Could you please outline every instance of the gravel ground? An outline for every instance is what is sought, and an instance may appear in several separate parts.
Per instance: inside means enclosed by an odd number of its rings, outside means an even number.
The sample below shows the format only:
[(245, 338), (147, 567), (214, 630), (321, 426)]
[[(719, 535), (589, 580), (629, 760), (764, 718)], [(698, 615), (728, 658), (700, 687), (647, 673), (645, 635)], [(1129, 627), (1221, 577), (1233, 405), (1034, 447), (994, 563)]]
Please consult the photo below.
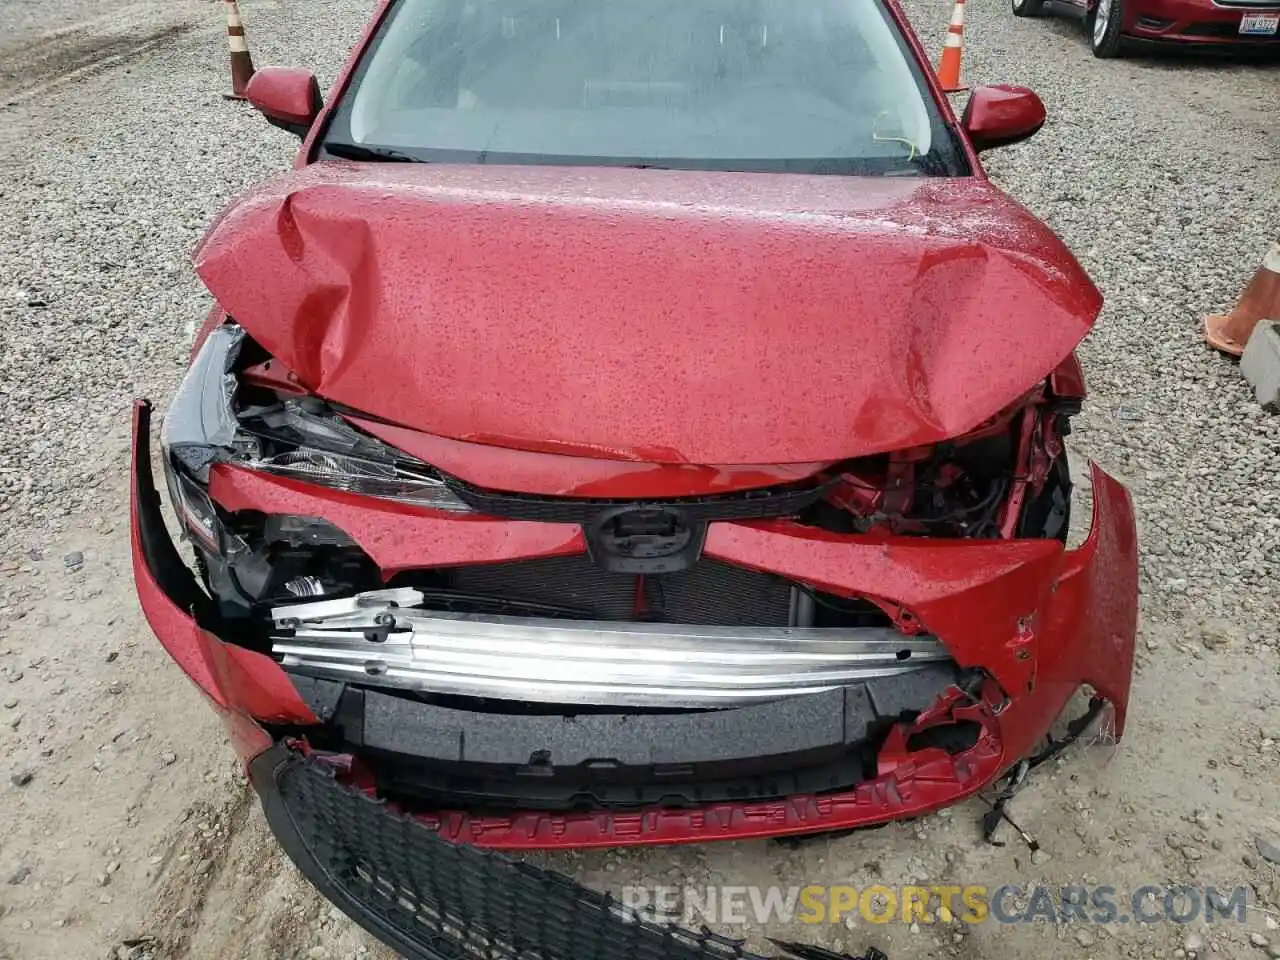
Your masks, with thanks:
[[(297, 142), (219, 95), (228, 86), (219, 2), (144, 3), (21, 0), (0, 10), (5, 65), (0, 86), (0, 322), (0, 674), (0, 728), (11, 773), (0, 842), (0, 957), (153, 956), (202, 958), (385, 955), (311, 893), (276, 852), (245, 791), (215, 720), (147, 633), (131, 593), (126, 535), (129, 401), (142, 394), (164, 403), (179, 378), (193, 327), (210, 305), (188, 267), (188, 252), (227, 197), (289, 164)], [(1048, 851), (1033, 862), (1023, 846), (983, 847), (974, 803), (918, 822), (792, 850), (765, 843), (554, 858), (592, 884), (616, 889), (629, 882), (764, 883), (972, 882), (1252, 884), (1256, 906), (1280, 907), (1276, 869), (1251, 852), (1256, 833), (1279, 840), (1276, 686), (1280, 533), (1280, 419), (1260, 412), (1233, 364), (1204, 350), (1197, 337), (1197, 315), (1230, 305), (1275, 235), (1280, 196), (1280, 70), (1166, 56), (1098, 63), (1071, 21), (1014, 21), (1001, 0), (970, 0), (966, 81), (1027, 83), (1044, 97), (1051, 122), (1032, 142), (990, 154), (992, 176), (1063, 235), (1105, 292), (1108, 307), (1082, 352), (1092, 393), (1073, 447), (1119, 474), (1134, 490), (1142, 531), (1143, 633), (1129, 735), (1119, 750), (1076, 749), (1018, 796), (1013, 815)], [(1192, 945), (1205, 957), (1266, 956), (1247, 936), (1280, 938), (1251, 910), (1249, 928), (1162, 925), (1081, 931), (1057, 925), (769, 930), (853, 951), (881, 945), (896, 960), (926, 956), (1171, 957)], [(370, 3), (342, 0), (242, 0), (256, 61), (312, 65), (327, 84), (366, 18)], [(950, 6), (943, 0), (913, 0), (907, 6), (930, 51), (938, 49)], [(148, 41), (121, 48), (120, 23)]]

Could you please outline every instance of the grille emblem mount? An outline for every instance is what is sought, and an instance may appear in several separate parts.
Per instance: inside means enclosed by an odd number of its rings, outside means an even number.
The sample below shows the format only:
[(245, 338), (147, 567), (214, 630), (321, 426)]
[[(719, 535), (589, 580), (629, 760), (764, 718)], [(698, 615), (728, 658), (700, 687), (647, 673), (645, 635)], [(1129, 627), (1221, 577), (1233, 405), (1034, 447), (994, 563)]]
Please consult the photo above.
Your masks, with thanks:
[(691, 522), (683, 510), (667, 504), (649, 506), (638, 504), (617, 507), (601, 511), (584, 529), (591, 558), (609, 572), (644, 574), (659, 574), (676, 572), (688, 568), (700, 557), (706, 534), (706, 524)]

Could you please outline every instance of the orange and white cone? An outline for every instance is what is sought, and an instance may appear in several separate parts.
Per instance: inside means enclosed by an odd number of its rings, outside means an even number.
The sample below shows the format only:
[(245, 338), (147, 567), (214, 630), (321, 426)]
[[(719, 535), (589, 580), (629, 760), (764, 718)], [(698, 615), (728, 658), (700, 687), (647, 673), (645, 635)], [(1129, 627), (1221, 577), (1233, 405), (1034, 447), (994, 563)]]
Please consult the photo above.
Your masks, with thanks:
[(1280, 321), (1280, 241), (1272, 244), (1261, 264), (1231, 313), (1226, 315), (1217, 314), (1206, 316), (1203, 321), (1206, 340), (1214, 348), (1226, 354), (1238, 357), (1242, 355), (1245, 347), (1257, 323), (1263, 319)]
[(963, 46), (965, 0), (956, 0), (937, 71), (939, 82), (946, 93), (958, 92), (967, 89), (960, 83)]
[(243, 99), (247, 86), (255, 71), (253, 63), (250, 55), (243, 23), (238, 7), (237, 0), (225, 0), (232, 80), (232, 92), (227, 96), (231, 99)]

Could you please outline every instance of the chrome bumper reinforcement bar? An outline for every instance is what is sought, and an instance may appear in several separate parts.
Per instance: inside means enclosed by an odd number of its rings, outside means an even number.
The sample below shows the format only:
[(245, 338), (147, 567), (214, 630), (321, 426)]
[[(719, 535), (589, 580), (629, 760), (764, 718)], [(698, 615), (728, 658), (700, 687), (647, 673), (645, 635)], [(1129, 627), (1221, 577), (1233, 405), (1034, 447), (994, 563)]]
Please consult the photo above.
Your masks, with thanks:
[(944, 647), (933, 637), (907, 637), (890, 627), (848, 628), (730, 627), (487, 616), (414, 609), (424, 598), (411, 588), (367, 592), (348, 599), (315, 601), (274, 608), (273, 650), (287, 669), (303, 675), (442, 694), (549, 703), (688, 708), (726, 707), (821, 691), (869, 679), (905, 673), (949, 657)]

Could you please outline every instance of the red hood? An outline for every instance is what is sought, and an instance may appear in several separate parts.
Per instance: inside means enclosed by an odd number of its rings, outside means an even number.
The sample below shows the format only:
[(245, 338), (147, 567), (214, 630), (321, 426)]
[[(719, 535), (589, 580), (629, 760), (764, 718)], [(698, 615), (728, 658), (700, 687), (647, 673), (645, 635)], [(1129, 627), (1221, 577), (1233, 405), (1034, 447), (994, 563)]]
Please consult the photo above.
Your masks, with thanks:
[(829, 461), (937, 441), (963, 433), (1043, 379), (1086, 334), (1102, 298), (1071, 255), (1047, 228), (983, 179), (861, 178), (593, 169), (324, 163), (268, 182), (224, 211), (196, 254), (196, 269), (222, 306), (311, 389), (329, 399), (429, 433), (509, 447), (620, 459), (715, 464)]

